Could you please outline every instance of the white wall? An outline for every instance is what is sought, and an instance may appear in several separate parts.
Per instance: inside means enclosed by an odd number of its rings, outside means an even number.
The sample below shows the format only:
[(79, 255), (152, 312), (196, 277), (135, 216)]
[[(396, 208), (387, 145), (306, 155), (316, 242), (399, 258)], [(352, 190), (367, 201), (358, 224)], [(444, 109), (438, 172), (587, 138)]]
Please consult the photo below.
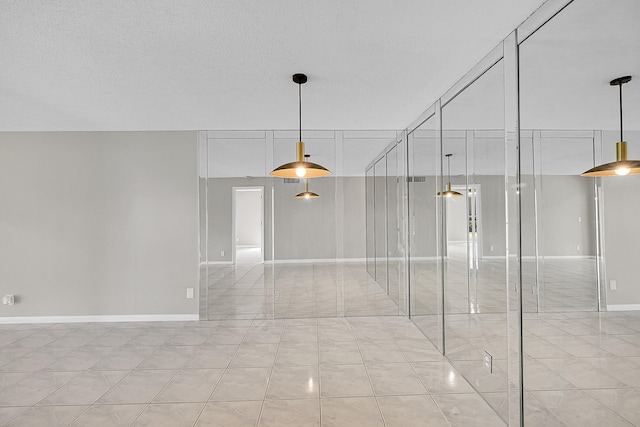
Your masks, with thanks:
[[(232, 187), (249, 186), (264, 186), (265, 223), (265, 260), (272, 260), (271, 248), (273, 243), (276, 260), (351, 258), (365, 258), (365, 177), (334, 177), (330, 176), (309, 181), (310, 190), (319, 194), (319, 199), (296, 199), (292, 197), (304, 190), (304, 183), (286, 183), (280, 178), (208, 178), (209, 219), (208, 235), (208, 257), (210, 262), (231, 262), (232, 224)], [(273, 207), (273, 231), (275, 236), (272, 242), (272, 200), (276, 201)], [(338, 191), (343, 195), (340, 199), (336, 195)], [(338, 227), (339, 223), (343, 224), (341, 233)]]
[(0, 294), (15, 294), (19, 302), (13, 306), (0, 306), (0, 316), (144, 315), (167, 314), (198, 315), (198, 299), (185, 299), (186, 287), (198, 288), (198, 211), (197, 144), (195, 132), (31, 132), (27, 133), (0, 133)]

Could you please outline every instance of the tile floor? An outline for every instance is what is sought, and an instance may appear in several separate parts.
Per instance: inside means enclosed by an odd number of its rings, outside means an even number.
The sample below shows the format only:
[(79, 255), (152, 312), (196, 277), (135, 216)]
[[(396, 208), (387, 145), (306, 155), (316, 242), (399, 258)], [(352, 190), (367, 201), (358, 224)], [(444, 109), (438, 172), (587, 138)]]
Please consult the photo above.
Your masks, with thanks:
[[(0, 425), (23, 426), (293, 426), (502, 426), (507, 417), (506, 334), (504, 286), (495, 277), (504, 278), (504, 270), (494, 262), (484, 262), (483, 271), (474, 278), (474, 288), (456, 287), (458, 270), (453, 264), (446, 302), (446, 360), (431, 342), (443, 348), (437, 333), (439, 296), (430, 280), (437, 268), (434, 263), (414, 264), (411, 306), (416, 316), (412, 320), (397, 316), (404, 297), (400, 291), (391, 299), (385, 288), (367, 276), (364, 263), (210, 266), (208, 298), (202, 298), (209, 321), (170, 323), (0, 325)], [(596, 295), (588, 281), (593, 278), (590, 263), (571, 261), (571, 266), (551, 261), (544, 266), (549, 286), (542, 295), (542, 307), (553, 312), (525, 314), (525, 426), (640, 426), (640, 314), (634, 312), (602, 313), (592, 311)], [(494, 372), (490, 374), (482, 368), (482, 352), (489, 349), (494, 357)], [(539, 303), (527, 295), (526, 307)], [(434, 340), (429, 341), (416, 325)]]
[(364, 268), (364, 263), (355, 262), (351, 263), (323, 263), (267, 264), (208, 265), (208, 284), (201, 287), (201, 317), (211, 320), (334, 317), (373, 316), (397, 316), (399, 312), (398, 303), (388, 296), (385, 290), (367, 274)]
[(0, 424), (11, 426), (264, 426), (380, 426), (385, 427), (438, 426), (502, 426), (500, 418), (439, 353), (409, 319), (398, 317), (363, 317), (346, 319), (228, 320), (224, 321), (92, 324), (1, 325), (0, 335)]

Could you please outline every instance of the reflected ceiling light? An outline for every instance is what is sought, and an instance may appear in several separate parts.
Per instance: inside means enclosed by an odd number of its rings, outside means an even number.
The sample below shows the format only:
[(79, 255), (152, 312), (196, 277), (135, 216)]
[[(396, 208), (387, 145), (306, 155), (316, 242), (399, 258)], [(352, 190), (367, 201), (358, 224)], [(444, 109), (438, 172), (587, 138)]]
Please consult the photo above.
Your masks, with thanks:
[(297, 194), (294, 198), (299, 199), (315, 199), (321, 197), (317, 194), (309, 191), (309, 187), (308, 180), (306, 180), (305, 188), (305, 192)]
[(304, 153), (304, 142), (302, 142), (301, 131), (301, 85), (307, 82), (307, 76), (304, 74), (294, 74), (292, 78), (295, 83), (298, 84), (299, 94), (299, 140), (297, 143), (297, 150), (296, 161), (284, 164), (275, 169), (271, 173), (272, 176), (284, 178), (314, 178), (329, 175), (331, 172), (322, 166), (317, 164), (306, 161)]
[[(321, 197), (317, 194), (309, 191), (309, 186), (308, 179), (306, 179), (305, 186), (305, 192), (297, 194), (294, 198), (299, 199), (315, 199)], [(306, 154), (304, 155), (305, 161), (311, 156), (307, 154)]]
[(614, 79), (610, 83), (611, 86), (619, 86), (619, 99), (620, 121), (620, 141), (616, 143), (616, 161), (597, 166), (583, 173), (581, 176), (595, 177), (600, 176), (612, 176), (634, 174), (640, 174), (640, 160), (627, 160), (627, 144), (624, 140), (623, 135), (623, 123), (622, 100), (622, 85), (631, 81), (632, 76), (625, 76)]
[(447, 197), (457, 197), (462, 196), (464, 195), (456, 191), (453, 191), (451, 187), (450, 168), (450, 159), (452, 155), (453, 154), (446, 154), (447, 159), (448, 163), (448, 179), (447, 190), (444, 192), (438, 192), (437, 194), (438, 196)]

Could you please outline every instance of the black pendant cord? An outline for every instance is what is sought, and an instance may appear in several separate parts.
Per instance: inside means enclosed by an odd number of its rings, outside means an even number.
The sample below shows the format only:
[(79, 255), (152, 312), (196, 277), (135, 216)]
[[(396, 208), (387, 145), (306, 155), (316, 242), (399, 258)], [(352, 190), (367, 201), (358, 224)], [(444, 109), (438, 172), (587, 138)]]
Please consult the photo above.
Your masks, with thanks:
[(622, 84), (623, 83), (619, 84), (619, 98), (620, 106), (619, 104), (620, 112), (620, 142), (624, 141), (623, 134), (623, 114), (622, 93)]
[(299, 82), (299, 141), (302, 141), (301, 132), (301, 119), (302, 115), (301, 98), (301, 85)]

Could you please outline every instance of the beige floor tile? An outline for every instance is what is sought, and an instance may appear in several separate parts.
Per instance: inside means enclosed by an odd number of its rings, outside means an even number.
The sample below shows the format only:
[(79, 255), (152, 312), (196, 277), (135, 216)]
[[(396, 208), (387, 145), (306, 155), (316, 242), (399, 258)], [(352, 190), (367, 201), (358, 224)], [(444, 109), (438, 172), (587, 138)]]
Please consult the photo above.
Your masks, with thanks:
[(262, 401), (237, 401), (235, 402), (210, 402), (206, 404), (196, 424), (196, 427), (222, 426), (227, 427), (255, 427), (259, 417), (262, 405)]
[(192, 427), (198, 418), (205, 404), (206, 403), (175, 403), (165, 404), (155, 403), (148, 406), (144, 412), (140, 416), (133, 425), (137, 427)]

